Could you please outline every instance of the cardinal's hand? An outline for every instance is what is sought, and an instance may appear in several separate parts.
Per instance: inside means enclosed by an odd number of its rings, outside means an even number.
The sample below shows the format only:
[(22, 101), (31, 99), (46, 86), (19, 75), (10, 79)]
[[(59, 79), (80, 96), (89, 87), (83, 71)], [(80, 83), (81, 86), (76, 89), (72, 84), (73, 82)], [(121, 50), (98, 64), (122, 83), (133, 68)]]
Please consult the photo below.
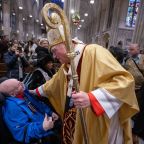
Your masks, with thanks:
[(90, 100), (88, 94), (84, 92), (81, 91), (77, 93), (75, 92), (72, 93), (72, 97), (74, 104), (76, 108), (85, 108), (90, 106), (91, 104), (90, 105)]

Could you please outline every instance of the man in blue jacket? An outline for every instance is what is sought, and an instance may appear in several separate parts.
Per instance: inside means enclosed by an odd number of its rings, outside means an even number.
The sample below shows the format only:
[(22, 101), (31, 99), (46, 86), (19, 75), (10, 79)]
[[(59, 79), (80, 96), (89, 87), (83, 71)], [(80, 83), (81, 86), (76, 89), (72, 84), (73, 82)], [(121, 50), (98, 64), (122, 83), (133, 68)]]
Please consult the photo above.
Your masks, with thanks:
[(16, 141), (24, 143), (31, 143), (36, 140), (41, 140), (46, 144), (59, 144), (59, 140), (57, 138), (58, 130), (60, 130), (58, 118), (57, 114), (52, 111), (47, 105), (42, 102), (37, 100), (38, 99), (31, 95), (27, 89), (25, 89), (23, 83), (15, 79), (10, 79), (6, 80), (0, 84), (0, 92), (8, 93), (11, 96), (7, 97), (5, 103), (3, 107), (3, 117), (6, 124), (13, 136)]

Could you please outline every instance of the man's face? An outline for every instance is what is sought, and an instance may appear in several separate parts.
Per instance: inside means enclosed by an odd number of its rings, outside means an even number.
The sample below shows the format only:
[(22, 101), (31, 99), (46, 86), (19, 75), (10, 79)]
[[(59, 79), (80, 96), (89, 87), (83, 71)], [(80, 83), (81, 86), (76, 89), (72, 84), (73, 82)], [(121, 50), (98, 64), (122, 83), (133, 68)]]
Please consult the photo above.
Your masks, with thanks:
[(45, 41), (41, 42), (40, 46), (41, 44), (41, 47), (48, 48), (49, 46), (49, 45), (48, 41)]
[(14, 53), (15, 49), (16, 51), (18, 47), (18, 44), (13, 44), (11, 48), (11, 49)]
[(9, 79), (7, 80), (2, 83), (1, 84), (1, 88), (2, 92), (8, 93), (8, 94), (12, 96), (16, 96), (23, 93), (24, 89), (24, 87), (23, 83), (15, 79)]
[(65, 44), (64, 43), (60, 43), (62, 44), (59, 44), (53, 47), (52, 48), (51, 50), (53, 54), (53, 57), (59, 60), (61, 64), (68, 63), (69, 63), (69, 58), (67, 57), (67, 53)]
[(138, 47), (130, 46), (128, 50), (129, 50), (129, 54), (132, 56), (138, 55), (139, 53), (139, 48)]
[(14, 40), (14, 42), (12, 43), (18, 44), (18, 40)]

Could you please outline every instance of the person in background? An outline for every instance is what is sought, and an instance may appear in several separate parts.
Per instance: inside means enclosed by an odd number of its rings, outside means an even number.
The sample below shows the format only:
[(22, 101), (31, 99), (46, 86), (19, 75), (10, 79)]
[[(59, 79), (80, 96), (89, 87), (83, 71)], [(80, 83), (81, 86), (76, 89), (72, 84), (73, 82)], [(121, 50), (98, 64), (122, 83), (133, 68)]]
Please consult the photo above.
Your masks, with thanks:
[(40, 39), (33, 39), (33, 44), (31, 48), (34, 53), (35, 49), (39, 46), (39, 43)]
[(24, 67), (30, 66), (29, 65), (29, 64), (25, 57), (21, 47), (18, 47), (20, 46), (16, 43), (12, 43), (11, 47), (10, 47), (8, 52), (4, 54), (4, 59), (3, 57), (5, 64), (6, 64), (8, 69), (7, 73), (7, 77), (10, 78), (15, 78), (19, 80), (22, 80), (24, 77)]
[(55, 71), (53, 67), (53, 59), (51, 55), (46, 55), (45, 53), (41, 59), (39, 56), (37, 67), (33, 73), (32, 74), (31, 78), (31, 82), (29, 86), (29, 89), (34, 89), (43, 84), (47, 81), (51, 79), (55, 73)]
[(38, 60), (40, 56), (40, 58), (44, 56), (42, 55), (49, 55), (49, 51), (48, 50), (49, 44), (47, 39), (45, 38), (41, 38), (39, 42), (39, 45), (36, 41), (37, 45), (37, 48), (36, 46), (34, 50), (33, 48), (33, 52), (30, 58), (29, 57), (29, 62), (35, 67), (36, 67), (38, 63), (37, 59)]
[(31, 41), (30, 39), (24, 49), (25, 52), (27, 56), (28, 59), (28, 61), (31, 56), (32, 54), (32, 48), (31, 50), (33, 43), (32, 39)]
[(19, 44), (19, 41), (16, 39), (15, 39), (11, 41), (13, 42), (11, 43), (15, 44)]
[(37, 64), (37, 56), (36, 49), (39, 45), (39, 39), (36, 40), (35, 38), (33, 41), (33, 44), (31, 48), (31, 56), (29, 58), (29, 62), (35, 67)]
[(120, 41), (117, 43), (117, 47), (121, 49), (123, 48), (123, 43), (124, 42)]
[(122, 64), (124, 59), (124, 50), (123, 52), (122, 48), (111, 46), (109, 49), (109, 50), (112, 54), (117, 60), (120, 64)]
[(33, 52), (33, 53), (29, 59), (29, 62), (35, 67), (37, 67), (38, 62), (39, 64), (38, 60), (42, 58), (43, 57), (45, 56), (43, 55), (49, 55), (50, 54), (48, 49), (49, 45), (48, 40), (45, 38), (41, 38), (38, 45)]
[[(143, 123), (144, 119), (144, 55), (140, 53), (139, 45), (137, 44), (130, 44), (128, 48), (129, 54), (129, 56), (125, 61), (124, 67), (132, 74), (135, 80), (135, 91), (137, 98), (140, 109), (140, 112), (137, 114), (132, 118), (134, 122), (133, 131), (133, 138), (134, 144), (139, 144), (139, 142), (144, 140), (144, 127)], [(139, 137), (141, 138), (138, 138)]]
[(45, 104), (37, 100), (34, 96), (30, 94), (28, 90), (24, 87), (23, 83), (15, 79), (10, 79), (3, 81), (0, 85), (0, 92), (1, 92), (6, 94), (10, 96), (5, 97), (5, 102), (2, 109), (3, 118), (7, 126), (15, 140), (22, 143), (33, 143), (39, 141), (43, 144), (60, 144), (57, 135), (57, 131), (61, 130), (60, 129), (59, 124), (58, 118), (59, 119), (58, 115), (54, 112)]
[(142, 85), (142, 84), (144, 81), (144, 76), (143, 78), (144, 72), (144, 55), (142, 54), (140, 54), (140, 52), (139, 45), (137, 44), (130, 44), (128, 48), (129, 53), (129, 57), (127, 58), (125, 63), (125, 67), (133, 76), (135, 80), (135, 85), (136, 83), (135, 87), (136, 91), (139, 90)]
[(40, 56), (40, 59), (43, 55), (44, 54), (49, 54), (50, 53), (49, 50), (49, 43), (47, 39), (45, 38), (41, 38), (39, 42), (39, 46), (37, 47), (35, 51), (36, 51), (38, 60)]

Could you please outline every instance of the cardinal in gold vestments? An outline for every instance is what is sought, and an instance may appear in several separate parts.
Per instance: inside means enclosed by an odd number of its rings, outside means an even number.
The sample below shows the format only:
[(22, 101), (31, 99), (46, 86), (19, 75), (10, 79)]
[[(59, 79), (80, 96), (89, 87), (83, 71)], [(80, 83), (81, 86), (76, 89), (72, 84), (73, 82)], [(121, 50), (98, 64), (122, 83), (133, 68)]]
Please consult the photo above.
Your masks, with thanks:
[(63, 64), (59, 70), (52, 79), (48, 81), (43, 85), (39, 87), (35, 90), (38, 95), (45, 96), (48, 98), (58, 114), (59, 114), (63, 121), (63, 144), (84, 144), (83, 134), (81, 126), (80, 116), (79, 112), (77, 108), (84, 108), (84, 116), (86, 123), (88, 134), (89, 144), (132, 144), (131, 127), (130, 119), (134, 114), (138, 112), (138, 106), (134, 90), (134, 80), (130, 73), (127, 72), (116, 60), (105, 48), (96, 44), (92, 44), (86, 45), (77, 39), (73, 40), (73, 45), (77, 54), (74, 60), (77, 70), (79, 76), (80, 92), (76, 94), (73, 89), (73, 81), (71, 75), (71, 68), (69, 64), (69, 59), (66, 54), (66, 49), (65, 40), (64, 36), (60, 30), (62, 31), (62, 27), (59, 29), (51, 29), (48, 33), (48, 38), (53, 56), (57, 58)]

